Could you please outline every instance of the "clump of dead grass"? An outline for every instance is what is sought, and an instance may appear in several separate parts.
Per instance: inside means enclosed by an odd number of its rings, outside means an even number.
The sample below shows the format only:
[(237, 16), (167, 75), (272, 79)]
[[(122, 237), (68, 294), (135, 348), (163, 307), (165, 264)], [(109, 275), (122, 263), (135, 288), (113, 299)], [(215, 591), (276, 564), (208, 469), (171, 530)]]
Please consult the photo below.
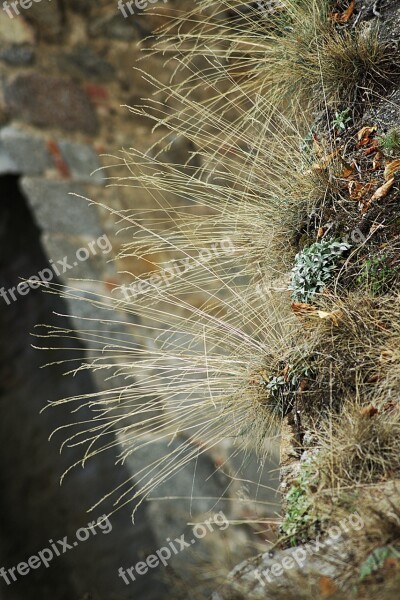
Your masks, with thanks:
[[(74, 466), (83, 465), (92, 457), (116, 445), (121, 447), (120, 461), (124, 462), (135, 451), (151, 446), (153, 440), (171, 442), (171, 452), (154, 461), (149, 453), (149, 463), (135, 474), (135, 488), (130, 479), (112, 493), (117, 508), (131, 502), (136, 508), (156, 487), (202, 453), (211, 450), (223, 440), (229, 439), (238, 446), (257, 449), (260, 455), (267, 455), (270, 439), (277, 434), (281, 417), (265, 402), (266, 394), (262, 386), (253, 384), (254, 374), (262, 369), (268, 356), (277, 357), (283, 352), (293, 327), (297, 325), (281, 306), (264, 308), (263, 312), (242, 301), (238, 295), (225, 301), (227, 316), (217, 316), (186, 303), (165, 290), (159, 306), (143, 303), (133, 307), (130, 302), (103, 296), (82, 296), (77, 288), (51, 288), (70, 300), (86, 302), (104, 310), (104, 321), (110, 329), (102, 333), (92, 325), (90, 318), (81, 318), (80, 338), (89, 349), (83, 361), (76, 359), (77, 369), (102, 372), (106, 389), (100, 396), (96, 393), (55, 401), (53, 405), (69, 402), (73, 411), (87, 405), (93, 412), (93, 417), (89, 422), (63, 427), (67, 434), (64, 446), (82, 448), (82, 459)], [(44, 335), (46, 347), (52, 340), (77, 335), (72, 330), (50, 328)], [(118, 319), (113, 308), (141, 319), (134, 331), (121, 334), (130, 320)], [(183, 306), (185, 315), (180, 314)]]
[[(305, 155), (301, 147), (305, 130), (305, 123), (290, 124), (280, 111), (271, 109), (261, 99), (251, 105), (250, 113), (239, 123), (230, 123), (226, 118), (201, 104), (182, 96), (181, 101), (198, 113), (199, 119), (196, 126), (187, 114), (181, 113), (176, 123), (168, 122), (168, 131), (187, 139), (196, 149), (198, 167), (167, 164), (151, 148), (145, 153), (131, 149), (114, 158), (114, 171), (117, 166), (125, 167), (125, 175), (118, 176), (110, 169), (109, 185), (145, 189), (154, 199), (154, 204), (168, 208), (168, 220), (152, 208), (148, 211), (132, 207), (122, 219), (125, 235), (132, 231), (132, 241), (124, 245), (120, 257), (149, 260), (161, 253), (172, 261), (187, 259), (191, 264), (184, 277), (171, 279), (170, 285), (181, 295), (208, 285), (218, 271), (218, 280), (232, 282), (234, 277), (263, 277), (270, 273), (282, 273), (290, 268), (306, 215), (312, 213), (331, 192), (333, 183), (327, 170), (311, 169), (312, 157)], [(218, 252), (207, 263), (208, 272), (197, 258), (202, 250), (218, 244), (220, 240), (230, 240), (236, 251), (230, 253)], [(166, 127), (162, 111), (154, 121), (156, 126)], [(136, 115), (149, 115), (147, 108), (130, 108)], [(158, 148), (167, 143), (168, 134), (156, 143)]]
[(373, 297), (354, 292), (338, 296), (320, 296), (317, 308), (294, 303), (293, 307), (304, 327), (304, 340), (292, 356), (288, 356), (288, 362), (296, 364), (308, 367), (312, 374), (308, 379), (301, 394), (301, 409), (307, 414), (316, 416), (322, 412), (340, 411), (345, 399), (351, 396), (356, 400), (361, 398), (363, 403), (385, 404), (390, 398), (391, 390), (398, 382), (397, 368), (394, 364), (395, 350), (400, 344), (400, 300), (398, 296)]
[[(237, 104), (244, 104), (247, 99), (260, 94), (272, 104), (283, 107), (290, 112), (298, 111), (298, 106), (315, 108), (325, 103), (332, 104), (354, 101), (357, 90), (373, 89), (383, 81), (390, 81), (394, 58), (393, 52), (389, 52), (380, 43), (377, 29), (369, 24), (352, 29), (351, 25), (339, 24), (333, 17), (333, 6), (329, 0), (283, 0), (278, 3), (271, 3), (271, 10), (264, 9), (261, 2), (245, 6), (237, 0), (223, 0), (217, 3), (212, 0), (206, 0), (197, 4), (189, 18), (193, 19), (194, 27), (181, 35), (168, 37), (168, 27), (164, 34), (168, 40), (168, 47), (182, 56), (182, 70), (190, 72), (179, 84), (179, 90), (188, 92), (195, 83), (191, 65), (200, 55), (207, 64), (203, 71), (211, 85), (221, 85), (221, 80), (227, 83), (225, 93)], [(219, 101), (218, 95), (210, 95), (210, 104), (226, 111)], [(165, 49), (165, 37), (161, 45)]]
[(330, 489), (334, 492), (343, 489), (377, 483), (400, 477), (400, 405), (388, 405), (386, 409), (378, 410), (373, 405), (363, 406), (355, 402), (353, 398), (346, 401), (344, 411), (339, 415), (331, 414), (329, 422), (322, 424), (318, 437), (320, 448), (316, 461), (319, 470), (321, 486)]

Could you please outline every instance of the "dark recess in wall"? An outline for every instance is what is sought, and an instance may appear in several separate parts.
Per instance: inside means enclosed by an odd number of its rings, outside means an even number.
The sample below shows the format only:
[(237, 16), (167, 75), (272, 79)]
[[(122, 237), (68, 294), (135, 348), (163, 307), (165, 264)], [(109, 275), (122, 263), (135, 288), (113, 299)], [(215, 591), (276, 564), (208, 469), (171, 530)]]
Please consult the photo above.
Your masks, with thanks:
[[(53, 339), (49, 345), (61, 347), (56, 351), (39, 351), (31, 346), (39, 341), (32, 337), (36, 324), (46, 324), (72, 328), (69, 318), (57, 316), (68, 312), (64, 300), (37, 289), (8, 303), (0, 296), (0, 567), (12, 568), (49, 545), (49, 539), (58, 540), (66, 536), (74, 542), (77, 530), (107, 512), (111, 505), (102, 505), (96, 512), (86, 513), (87, 509), (130, 476), (125, 467), (115, 467), (117, 451), (105, 453), (91, 460), (85, 469), (74, 469), (60, 488), (59, 479), (64, 470), (82, 456), (82, 448), (69, 449), (60, 456), (59, 445), (64, 438), (62, 434), (49, 444), (48, 437), (54, 429), (75, 419), (77, 423), (90, 417), (89, 409), (81, 410), (75, 417), (70, 415), (69, 408), (40, 412), (47, 401), (96, 391), (93, 380), (87, 372), (80, 372), (74, 377), (62, 376), (66, 369), (63, 365), (40, 369), (42, 365), (55, 360), (81, 357), (83, 348), (78, 340), (67, 340), (68, 350), (62, 348), (62, 341)], [(144, 508), (139, 511), (135, 528), (131, 524), (131, 508), (127, 506), (111, 517), (112, 531), (107, 535), (99, 533), (54, 560), (47, 569), (42, 566), (8, 586), (0, 578), (0, 598), (6, 600), (125, 600), (139, 597), (144, 600), (159, 600), (168, 597), (168, 590), (159, 584), (151, 572), (127, 589), (118, 575), (118, 567), (130, 567), (157, 546)], [(41, 246), (40, 231), (18, 186), (18, 176), (0, 177), (0, 288), (9, 289), (48, 266), (48, 260)]]

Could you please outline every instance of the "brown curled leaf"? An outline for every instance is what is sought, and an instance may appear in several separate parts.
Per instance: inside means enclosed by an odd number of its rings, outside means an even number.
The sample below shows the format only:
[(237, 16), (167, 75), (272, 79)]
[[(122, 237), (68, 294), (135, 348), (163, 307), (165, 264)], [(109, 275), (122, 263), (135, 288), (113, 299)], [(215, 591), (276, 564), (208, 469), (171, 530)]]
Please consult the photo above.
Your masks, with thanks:
[(355, 0), (351, 0), (349, 7), (342, 13), (333, 13), (331, 19), (332, 17), (333, 22), (343, 24), (347, 23), (353, 14), (355, 6)]
[(364, 213), (369, 209), (372, 203), (385, 197), (386, 197), (389, 192), (393, 186), (395, 181), (394, 176), (384, 184), (379, 187), (375, 192), (368, 202), (364, 204), (361, 212)]
[(357, 201), (361, 201), (364, 196), (373, 188), (375, 184), (371, 182), (365, 185), (359, 182), (351, 181), (348, 186), (351, 199)]
[(357, 134), (357, 138), (360, 143), (363, 140), (368, 140), (372, 135), (374, 133), (377, 131), (377, 126), (364, 126)]
[(377, 189), (371, 198), (370, 202), (374, 202), (375, 201), (383, 198), (386, 197), (389, 192), (393, 186), (394, 184), (394, 177), (390, 179), (384, 184)]
[(370, 146), (364, 150), (364, 155), (367, 156), (377, 151), (378, 146), (378, 142), (377, 140), (373, 140)]
[(391, 180), (396, 172), (400, 170), (400, 159), (397, 159), (392, 161), (387, 164), (384, 171), (384, 175), (385, 181)]
[(327, 576), (323, 575), (319, 579), (319, 586), (322, 599), (323, 598), (329, 598), (338, 593), (338, 589), (335, 583), (332, 578)]
[(307, 175), (312, 174), (313, 171), (322, 171), (326, 170), (335, 157), (338, 155), (341, 149), (339, 148), (337, 149), (327, 156), (322, 158), (319, 162), (312, 165), (311, 169), (308, 170), (305, 174)]

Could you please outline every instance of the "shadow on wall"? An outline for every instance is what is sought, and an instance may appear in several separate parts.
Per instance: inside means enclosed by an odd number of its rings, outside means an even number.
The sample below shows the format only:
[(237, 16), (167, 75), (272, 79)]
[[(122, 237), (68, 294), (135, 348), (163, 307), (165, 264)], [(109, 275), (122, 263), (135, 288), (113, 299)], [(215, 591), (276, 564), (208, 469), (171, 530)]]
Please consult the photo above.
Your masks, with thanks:
[[(66, 314), (64, 302), (56, 296), (32, 289), (25, 295), (18, 295), (16, 301), (6, 302), (4, 295), (0, 297), (0, 545), (0, 566), (5, 568), (6, 576), (0, 577), (0, 600), (127, 600), (134, 597), (143, 600), (161, 600), (170, 596), (167, 589), (155, 579), (155, 573), (148, 573), (128, 589), (117, 575), (119, 567), (143, 559), (156, 545), (146, 510), (141, 508), (133, 528), (129, 506), (110, 517), (111, 526), (91, 536), (66, 552), (53, 559), (48, 567), (35, 568), (23, 575), (14, 570), (15, 582), (9, 570), (49, 546), (49, 540), (77, 540), (76, 531), (105, 514), (109, 507), (105, 502), (93, 513), (86, 513), (87, 509), (111, 490), (130, 476), (124, 466), (115, 467), (116, 452), (109, 451), (91, 460), (85, 469), (74, 469), (60, 488), (59, 477), (69, 465), (81, 457), (81, 448), (69, 449), (60, 456), (59, 450), (62, 434), (49, 443), (48, 436), (57, 427), (70, 422), (72, 418), (80, 422), (90, 417), (88, 408), (71, 417), (69, 407), (39, 413), (47, 401), (95, 391), (89, 372), (80, 371), (73, 377), (63, 377), (64, 365), (41, 369), (42, 365), (52, 361), (81, 355), (80, 342), (67, 339), (68, 350), (39, 352), (31, 347), (35, 325), (43, 323), (72, 328), (70, 321), (53, 313)], [(18, 186), (18, 176), (2, 176), (0, 180), (1, 201), (0, 206), (0, 289), (9, 290), (16, 287), (21, 280), (39, 272), (48, 261), (40, 245), (40, 235)], [(60, 347), (61, 340), (51, 340)]]

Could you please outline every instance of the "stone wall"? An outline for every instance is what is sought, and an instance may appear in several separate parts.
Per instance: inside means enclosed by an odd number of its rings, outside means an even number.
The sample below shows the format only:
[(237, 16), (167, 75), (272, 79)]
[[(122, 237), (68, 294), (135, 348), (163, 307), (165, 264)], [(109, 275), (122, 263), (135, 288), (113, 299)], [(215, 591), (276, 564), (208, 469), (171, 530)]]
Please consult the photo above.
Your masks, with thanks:
[[(143, 41), (160, 22), (160, 16), (145, 13), (125, 19), (114, 2), (62, 2), (41, 0), (17, 15), (0, 10), (0, 57), (1, 71), (0, 94), (0, 173), (14, 173), (24, 177), (24, 191), (31, 202), (38, 221), (44, 232), (44, 242), (51, 256), (58, 257), (54, 246), (60, 244), (63, 250), (72, 244), (72, 248), (103, 231), (114, 232), (114, 224), (105, 212), (68, 197), (68, 192), (72, 191), (105, 203), (117, 210), (126, 206), (126, 196), (118, 190), (103, 190), (105, 172), (91, 173), (111, 160), (98, 156), (103, 153), (116, 153), (120, 148), (133, 146), (145, 150), (155, 137), (151, 132), (152, 122), (136, 118), (123, 105), (130, 105), (151, 93), (151, 87), (133, 67), (149, 42)], [(171, 70), (163, 66), (164, 59), (148, 56), (139, 66), (167, 81)], [(182, 155), (182, 142), (170, 150), (169, 158), (178, 163)], [(157, 13), (173, 13), (178, 7), (172, 2), (157, 7)], [(145, 197), (136, 189), (127, 199), (139, 206)], [(109, 284), (109, 274), (102, 266), (102, 280)], [(70, 276), (79, 277), (83, 274), (78, 268)]]
[[(148, 37), (166, 16), (191, 7), (191, 3), (179, 0), (161, 1), (148, 11), (125, 18), (114, 0), (36, 0), (28, 9), (21, 6), (30, 3), (20, 0), (18, 16), (12, 6), (8, 11), (0, 9), (0, 176), (15, 176), (41, 234), (41, 243), (47, 258), (30, 275), (68, 257), (68, 267), (60, 267), (60, 279), (66, 283), (75, 278), (86, 280), (80, 286), (86, 294), (108, 292), (123, 281), (120, 269), (139, 274), (144, 270), (141, 261), (132, 258), (116, 263), (109, 262), (127, 238), (115, 235), (118, 228), (115, 218), (98, 204), (91, 204), (83, 198), (90, 198), (117, 211), (132, 206), (159, 207), (145, 190), (106, 187), (105, 172), (96, 169), (113, 161), (101, 154), (115, 154), (120, 148), (133, 146), (144, 151), (166, 131), (153, 134), (149, 120), (135, 116), (122, 106), (133, 104), (153, 91), (151, 86), (134, 67), (137, 60), (150, 45)], [(62, 419), (61, 415), (41, 421), (37, 417), (40, 402), (50, 398), (37, 396), (26, 415), (26, 423), (22, 426), (21, 439), (30, 439), (39, 454), (52, 453), (46, 468), (52, 470), (52, 484), (45, 493), (37, 481), (41, 472), (34, 470), (29, 480), (36, 497), (28, 507), (35, 516), (25, 521), (33, 541), (29, 547), (33, 552), (43, 535), (37, 536), (35, 527), (42, 526), (56, 478), (61, 474), (64, 463), (57, 461), (55, 448), (43, 445), (44, 436)], [(128, 556), (131, 542), (136, 547), (146, 535), (157, 548), (170, 535), (180, 535), (187, 521), (200, 518), (215, 502), (193, 501), (189, 515), (189, 502), (161, 501), (151, 507), (149, 519), (143, 512), (144, 528), (137, 539), (121, 541), (121, 555)], [(214, 468), (215, 456), (203, 456), (194, 467), (188, 467), (162, 490), (163, 494), (188, 495), (187, 482), (192, 480), (196, 469), (196, 496), (213, 497), (224, 495), (226, 479), (218, 476), (207, 481)], [(111, 465), (97, 462), (91, 471), (74, 479), (63, 500), (58, 497), (62, 513), (75, 485), (92, 486), (90, 493), (79, 495), (81, 504), (70, 511), (68, 529), (72, 530), (77, 521), (74, 509), (84, 511), (96, 494), (101, 495), (103, 483), (113, 484), (119, 475), (111, 475)], [(167, 82), (174, 65), (164, 66), (164, 58), (148, 55), (140, 64), (141, 68)], [(71, 326), (80, 329), (79, 316), (102, 319), (104, 314), (82, 302), (71, 303), (64, 309), (75, 316)], [(70, 593), (84, 592), (88, 583), (78, 566), (78, 558), (64, 566), (72, 580)], [(86, 260), (74, 260), (78, 249), (85, 248), (106, 234), (113, 249), (104, 253), (100, 248)], [(173, 139), (166, 159), (177, 164), (187, 159), (189, 148), (183, 139)], [(68, 394), (58, 372), (46, 385), (46, 389), (52, 386), (51, 400)], [(3, 447), (8, 441), (8, 432), (19, 425), (16, 411), (3, 422)], [(17, 503), (22, 487), (17, 485), (9, 496), (4, 492), (4, 511)], [(127, 463), (126, 468), (132, 476), (142, 466), (140, 453)], [(22, 353), (17, 360), (25, 360), (22, 369), (37, 368), (39, 359), (33, 361)], [(43, 313), (34, 310), (29, 328), (45, 320)], [(28, 467), (20, 453), (18, 477), (24, 478), (23, 470)], [(143, 591), (141, 598), (161, 597), (155, 589)], [(13, 473), (4, 466), (3, 479), (5, 487)], [(20, 600), (36, 596), (34, 586), (30, 596), (26, 590), (21, 591)], [(18, 302), (11, 302), (11, 309), (25, 310), (18, 296)], [(256, 462), (251, 460), (251, 469), (256, 480), (258, 476)], [(10, 307), (2, 304), (0, 313), (10, 316)], [(32, 428), (40, 430), (40, 443), (35, 440)], [(24, 396), (20, 389), (18, 406), (24, 407)], [(103, 474), (102, 484), (96, 479), (96, 468)], [(47, 600), (45, 589), (40, 588), (40, 598)], [(10, 393), (4, 395), (3, 406), (10, 401)], [(9, 443), (15, 443), (19, 436), (11, 435)], [(127, 328), (130, 333), (136, 330), (133, 322)], [(11, 522), (17, 522), (18, 512), (14, 512)], [(104, 329), (105, 325), (95, 321), (94, 326)], [(111, 600), (109, 588), (103, 599)], [(99, 377), (95, 383), (101, 390), (102, 382)], [(229, 513), (229, 504), (225, 500), (224, 509)], [(169, 101), (165, 95), (163, 99), (168, 110)], [(32, 250), (26, 240), (26, 254)], [(16, 551), (16, 560), (25, 558)], [(103, 598), (97, 585), (96, 593)], [(274, 500), (271, 493), (266, 500)]]

